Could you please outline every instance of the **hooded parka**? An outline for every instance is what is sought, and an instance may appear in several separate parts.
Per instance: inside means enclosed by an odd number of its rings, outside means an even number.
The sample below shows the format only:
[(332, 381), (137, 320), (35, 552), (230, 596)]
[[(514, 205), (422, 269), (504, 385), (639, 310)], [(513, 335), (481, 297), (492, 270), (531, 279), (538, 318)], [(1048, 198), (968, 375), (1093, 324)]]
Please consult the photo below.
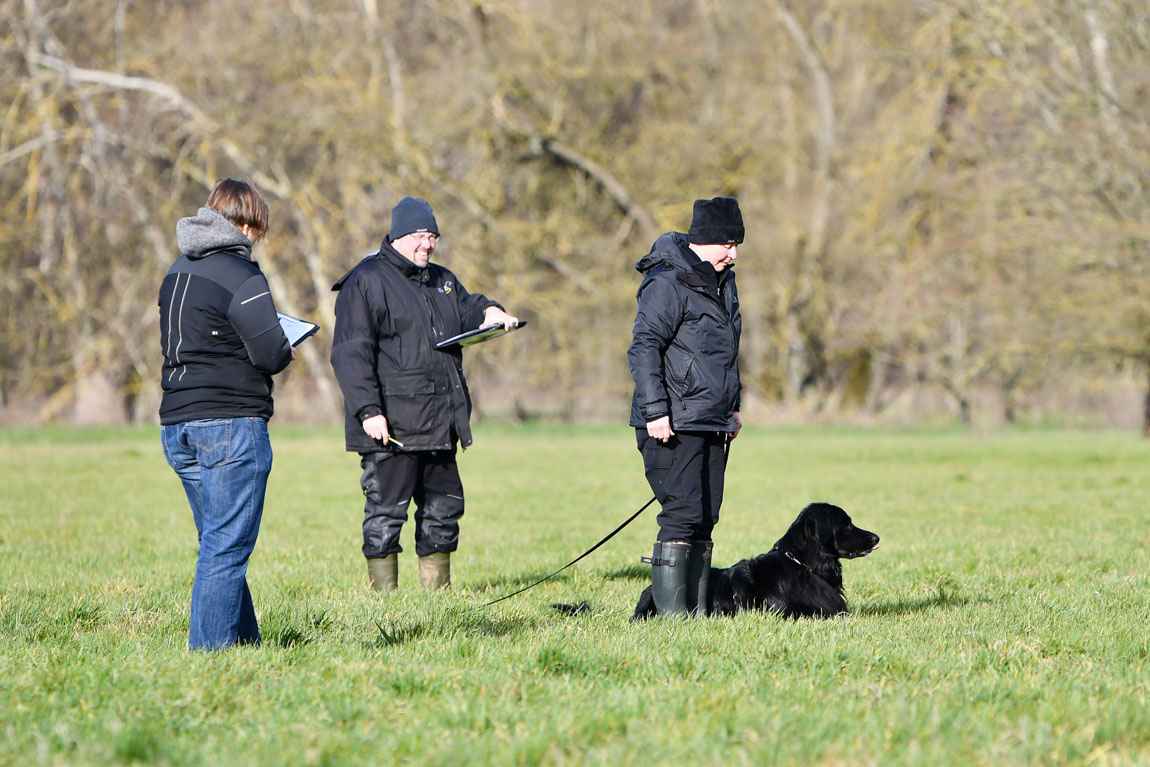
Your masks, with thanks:
[(473, 443), (469, 423), (471, 400), (463, 372), (460, 346), (437, 351), (434, 344), (481, 325), (486, 307), (500, 305), (480, 294), (469, 294), (450, 270), (432, 263), (420, 268), (385, 242), (377, 253), (367, 257), (332, 286), (338, 293), (335, 309), (336, 320), (331, 361), (345, 400), (345, 439), (347, 451), (365, 453), (394, 449), (370, 437), (361, 426), (364, 419), (381, 414), (387, 418), (389, 434), (408, 451), (446, 450), (453, 448), (456, 437), (464, 449)]
[(739, 409), (741, 387), (738, 364), (741, 317), (734, 272), (729, 268), (720, 273), (690, 250), (686, 234), (671, 232), (658, 237), (650, 252), (636, 263), (636, 268), (644, 277), (637, 294), (638, 305), (628, 360), (635, 386), (629, 425), (639, 428), (663, 416), (669, 416), (674, 431), (738, 431), (732, 414)]

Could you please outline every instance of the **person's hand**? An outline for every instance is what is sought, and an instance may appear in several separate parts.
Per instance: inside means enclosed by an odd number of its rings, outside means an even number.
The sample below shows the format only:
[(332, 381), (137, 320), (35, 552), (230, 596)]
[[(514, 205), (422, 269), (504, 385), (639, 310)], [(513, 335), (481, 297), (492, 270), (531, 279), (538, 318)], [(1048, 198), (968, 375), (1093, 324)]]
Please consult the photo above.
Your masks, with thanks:
[(485, 326), (499, 324), (509, 331), (513, 329), (518, 325), (518, 321), (517, 317), (511, 316), (497, 306), (490, 306), (486, 308), (483, 324)]
[(664, 416), (647, 423), (646, 426), (649, 436), (661, 442), (667, 442), (674, 433), (671, 427), (669, 416)]
[(297, 357), (297, 348), (293, 346), (291, 348), (290, 346), (291, 355), (291, 359), (294, 361)]
[(739, 411), (733, 411), (732, 416), (735, 423), (735, 430), (729, 433), (729, 439), (733, 441), (738, 435), (742, 427), (742, 419)]
[(365, 419), (362, 423), (363, 428), (366, 433), (374, 439), (381, 441), (385, 443), (389, 440), (389, 436), (388, 424), (385, 416), (381, 414)]

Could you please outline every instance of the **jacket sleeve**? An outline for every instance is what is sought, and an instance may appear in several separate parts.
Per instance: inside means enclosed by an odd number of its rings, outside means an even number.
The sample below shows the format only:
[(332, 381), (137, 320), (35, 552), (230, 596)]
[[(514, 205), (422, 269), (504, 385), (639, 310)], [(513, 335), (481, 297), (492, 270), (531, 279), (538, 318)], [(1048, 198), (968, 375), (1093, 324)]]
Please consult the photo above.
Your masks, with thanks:
[[(738, 293), (736, 283), (732, 274), (731, 283), (731, 288), (733, 297), (732, 306), (732, 322), (735, 330), (736, 358), (737, 360), (741, 341), (742, 318), (741, 315), (741, 305), (738, 299)], [(743, 387), (740, 380), (739, 391), (737, 395), (733, 409), (736, 412), (741, 411), (741, 395)]]
[(666, 279), (648, 278), (640, 288), (638, 295), (638, 305), (630, 347), (627, 354), (630, 371), (635, 382), (637, 403), (644, 417), (648, 422), (669, 414), (668, 396), (664, 376), (664, 355), (676, 333), (682, 318), (682, 307), (673, 285)]
[(377, 372), (375, 332), (376, 325), (371, 304), (364, 292), (364, 286), (359, 280), (349, 279), (342, 286), (336, 299), (331, 364), (349, 410), (361, 420), (375, 415), (386, 414), (381, 398)]
[(459, 296), (457, 300), (459, 308), (461, 321), (461, 327), (464, 331), (476, 329), (482, 325), (486, 308), (496, 306), (503, 310), (502, 304), (488, 298), (482, 294), (468, 292), (464, 286), (456, 278), (456, 286)]
[(258, 272), (249, 278), (235, 291), (226, 316), (243, 342), (251, 363), (261, 372), (269, 375), (281, 372), (291, 361), (291, 348), (280, 325), (276, 309), (265, 277)]

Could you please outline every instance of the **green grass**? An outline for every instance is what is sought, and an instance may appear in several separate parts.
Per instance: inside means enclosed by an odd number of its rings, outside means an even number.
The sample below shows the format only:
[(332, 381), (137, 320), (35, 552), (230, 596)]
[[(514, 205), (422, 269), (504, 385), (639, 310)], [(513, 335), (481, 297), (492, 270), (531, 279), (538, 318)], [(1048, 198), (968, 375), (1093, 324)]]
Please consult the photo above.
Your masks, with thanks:
[[(807, 501), (833, 500), (883, 538), (878, 553), (844, 565), (851, 617), (790, 623), (760, 613), (705, 621), (626, 622), (649, 572), (637, 562), (655, 536), (654, 508), (586, 560), (545, 584), (489, 609), (477, 606), (557, 569), (599, 539), (649, 498), (632, 434), (625, 428), (478, 426), (476, 446), (460, 458), (469, 501), (450, 594), (420, 593), (413, 553), (401, 555), (401, 592), (381, 599), (367, 589), (358, 533), (362, 507), (357, 459), (343, 452), (339, 432), (272, 425), (275, 462), (261, 534), (248, 574), (266, 643), (216, 654), (186, 652), (187, 613), (195, 555), (195, 532), (179, 483), (163, 461), (156, 430), (6, 430), (0, 440), (0, 765), (168, 764), (175, 765), (643, 765), (863, 765), (1150, 765), (1149, 443), (1129, 434), (1032, 430), (976, 435), (958, 431), (884, 431), (748, 428), (734, 445), (714, 559), (719, 566), (768, 549)], [(549, 603), (586, 601), (593, 609), (574, 618), (558, 614)]]

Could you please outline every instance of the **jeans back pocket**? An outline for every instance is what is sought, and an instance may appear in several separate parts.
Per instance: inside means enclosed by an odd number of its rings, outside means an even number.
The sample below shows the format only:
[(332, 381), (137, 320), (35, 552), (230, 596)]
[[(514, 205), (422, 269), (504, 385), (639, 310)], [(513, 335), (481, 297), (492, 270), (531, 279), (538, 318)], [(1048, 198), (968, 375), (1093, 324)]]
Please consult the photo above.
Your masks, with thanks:
[(217, 419), (186, 422), (184, 426), (187, 442), (194, 449), (200, 466), (210, 468), (221, 464), (230, 458), (231, 453), (232, 431), (234, 421), (230, 419)]

